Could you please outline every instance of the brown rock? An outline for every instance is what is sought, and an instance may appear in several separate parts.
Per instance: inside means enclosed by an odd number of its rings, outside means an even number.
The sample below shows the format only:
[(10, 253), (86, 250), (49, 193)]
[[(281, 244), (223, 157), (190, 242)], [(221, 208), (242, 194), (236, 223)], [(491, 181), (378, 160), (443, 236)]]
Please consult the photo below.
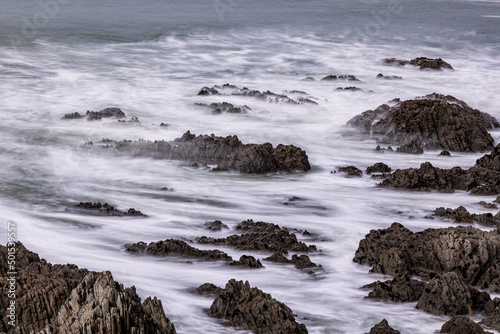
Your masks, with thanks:
[(412, 279), (406, 277), (398, 276), (392, 280), (383, 282), (379, 281), (363, 286), (363, 288), (373, 290), (364, 298), (373, 299), (378, 299), (396, 302), (414, 302), (419, 300), (426, 284), (425, 282)]
[(257, 259), (252, 256), (242, 255), (238, 261), (234, 261), (229, 264), (232, 266), (236, 266), (248, 268), (255, 268), (255, 269), (259, 268), (263, 268), (263, 266), (261, 262)]
[(455, 316), (444, 324), (441, 329), (439, 333), (454, 334), (481, 334), (486, 333), (478, 324), (468, 317), (464, 316)]
[(371, 166), (367, 167), (366, 172), (367, 174), (378, 173), (390, 173), (392, 170), (389, 166), (384, 163), (380, 162), (378, 162)]
[(343, 172), (347, 174), (347, 177), (361, 177), (363, 173), (361, 170), (354, 166), (348, 166), (346, 167), (339, 167), (338, 170), (339, 172)]
[(208, 312), (210, 316), (227, 320), (230, 326), (240, 327), (244, 329), (251, 330), (257, 334), (272, 333), (295, 334), (309, 333), (304, 325), (296, 322), (295, 318), (291, 309), (268, 294), (263, 292), (255, 287), (252, 288), (248, 282), (238, 281), (231, 279), (226, 285), (223, 291), (218, 293)]
[(376, 325), (370, 330), (369, 334), (400, 334), (400, 332), (396, 330), (395, 330), (390, 326), (389, 325), (386, 319), (383, 319), (380, 323)]

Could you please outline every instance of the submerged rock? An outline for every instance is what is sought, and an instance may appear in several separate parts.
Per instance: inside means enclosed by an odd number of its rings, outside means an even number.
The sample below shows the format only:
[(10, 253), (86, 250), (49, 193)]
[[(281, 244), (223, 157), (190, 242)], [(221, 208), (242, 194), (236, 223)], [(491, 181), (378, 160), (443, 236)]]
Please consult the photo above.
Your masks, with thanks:
[(434, 211), (433, 216), (443, 217), (444, 218), (451, 219), (457, 223), (473, 223), (475, 222), (487, 226), (500, 226), (500, 214), (494, 215), (490, 213), (477, 214), (473, 214), (469, 213), (465, 207), (461, 206), (455, 209), (440, 207)]
[(238, 281), (230, 279), (223, 290), (218, 292), (216, 297), (209, 310), (208, 314), (213, 317), (227, 320), (228, 325), (253, 331), (254, 333), (261, 334), (267, 333), (298, 334), (308, 333), (305, 325), (298, 323), (295, 318), (291, 309), (268, 294), (255, 287), (252, 288), (248, 282)]
[(338, 75), (340, 76), (334, 75), (329, 75), (325, 77), (320, 80), (327, 81), (335, 81), (339, 80), (356, 81), (361, 81), (352, 75)]
[(201, 250), (191, 246), (182, 240), (174, 239), (168, 239), (163, 241), (153, 242), (147, 245), (143, 242), (132, 244), (126, 244), (125, 247), (126, 252), (139, 254), (144, 253), (157, 256), (180, 256), (188, 258), (195, 258), (204, 261), (213, 261), (217, 260), (228, 261), (233, 261), (232, 257), (220, 250)]
[(234, 85), (225, 84), (222, 86), (204, 87), (199, 91), (198, 95), (202, 96), (205, 95), (214, 95), (235, 96), (239, 96), (252, 97), (261, 100), (273, 103), (282, 103), (299, 105), (300, 104), (316, 104), (318, 103), (309, 98), (304, 98), (304, 97), (295, 99), (288, 96), (284, 94), (279, 94), (269, 91), (270, 90), (265, 91), (251, 90), (246, 87), (240, 88)]
[[(7, 333), (64, 333), (75, 334), (108, 333), (112, 334), (133, 333), (158, 334), (162, 333), (171, 334), (176, 334), (174, 326), (165, 316), (161, 302), (157, 299), (148, 298), (142, 303), (134, 288), (125, 288), (114, 280), (110, 272), (91, 272), (85, 269), (80, 269), (74, 265), (53, 265), (40, 258), (37, 254), (28, 251), (19, 241), (16, 245), (16, 284), (21, 288), (16, 290), (16, 308), (21, 311), (17, 315), (17, 327), (12, 327), (7, 322), (7, 317), (3, 317), (0, 321), (0, 331)], [(0, 287), (7, 292), (7, 272), (10, 271), (7, 266), (7, 247), (0, 246)], [(0, 305), (4, 307), (4, 311), (9, 302), (7, 294), (0, 295)]]
[(223, 103), (217, 102), (219, 103), (213, 103), (209, 105), (208, 104), (198, 103), (196, 104), (197, 106), (206, 107), (210, 109), (212, 114), (216, 115), (224, 113), (244, 114), (249, 113), (247, 112), (251, 110), (251, 108), (245, 105), (243, 106), (236, 106), (230, 103), (226, 102), (221, 102)]
[(113, 147), (119, 151), (128, 153), (134, 156), (191, 161), (203, 165), (219, 165), (213, 170), (218, 171), (236, 170), (245, 173), (263, 173), (306, 171), (311, 169), (306, 152), (297, 146), (280, 144), (276, 147), (269, 143), (259, 144), (244, 144), (235, 136), (219, 137), (212, 135), (197, 136), (187, 131), (183, 136), (170, 142), (162, 141), (150, 141), (144, 140), (115, 142)]
[(358, 87), (352, 86), (348, 86), (350, 87), (339, 87), (335, 90), (340, 91), (361, 91), (364, 90)]
[(201, 295), (214, 295), (214, 296), (221, 292), (223, 289), (219, 287), (212, 283), (205, 283), (201, 285), (196, 289), (196, 293), (200, 294)]
[(266, 261), (278, 263), (293, 264), (297, 269), (302, 270), (308, 269), (308, 273), (314, 274), (314, 270), (309, 270), (312, 269), (322, 268), (310, 260), (309, 256), (305, 255), (301, 255), (293, 254), (291, 259), (289, 259), (285, 256), (284, 256), (282, 252), (275, 252), (272, 256), (262, 259)]
[(340, 172), (346, 173), (347, 175), (347, 177), (361, 177), (363, 173), (361, 170), (354, 166), (348, 166), (346, 167), (339, 167), (338, 170)]
[(146, 216), (141, 212), (133, 208), (129, 208), (128, 210), (123, 212), (116, 209), (112, 206), (107, 203), (102, 204), (99, 202), (95, 203), (89, 202), (81, 202), (75, 205), (75, 207), (96, 212), (103, 215), (112, 216)]
[(389, 325), (386, 319), (383, 319), (380, 323), (371, 328), (369, 334), (400, 334), (400, 332), (394, 329), (390, 326)]
[[(360, 243), (353, 260), (358, 263), (384, 268), (382, 273), (390, 274), (402, 267), (400, 263), (404, 262), (411, 270), (410, 274), (415, 274), (429, 280), (439, 274), (455, 272), (461, 276), (466, 284), (489, 290), (493, 292), (500, 292), (500, 257), (498, 245), (500, 241), (500, 235), (496, 230), (487, 232), (471, 227), (458, 226), (441, 229), (427, 229), (421, 232), (414, 233), (398, 223), (393, 223), (390, 228), (379, 230), (372, 230)], [(396, 267), (380, 266), (385, 253), (392, 249), (400, 251), (405, 256), (400, 256), (397, 261), (385, 263), (389, 264), (394, 263)]]
[(390, 80), (402, 80), (403, 78), (399, 76), (386, 76), (381, 73), (379, 73), (376, 77), (376, 78)]
[(213, 231), (220, 231), (223, 229), (229, 229), (229, 227), (225, 224), (223, 223), (219, 220), (214, 220), (216, 221), (205, 223), (204, 225), (206, 229)]
[(393, 170), (386, 164), (381, 162), (378, 162), (371, 166), (367, 167), (366, 172), (367, 174), (380, 173), (389, 173)]
[[(433, 93), (420, 98), (399, 102), (394, 107), (384, 104), (373, 110), (368, 110), (348, 121), (347, 125), (361, 131), (363, 135), (377, 138), (381, 144), (400, 145), (399, 152), (420, 153), (424, 150), (436, 150), (443, 149), (451, 151), (472, 152), (480, 152), (493, 149), (494, 140), (487, 130), (496, 127), (500, 127), (500, 123), (493, 117), (470, 107), (464, 102), (450, 96)], [(485, 159), (484, 164), (488, 164), (489, 160)], [(497, 159), (495, 165), (500, 166)]]
[(308, 245), (302, 242), (298, 241), (296, 235), (285, 229), (280, 228), (278, 225), (261, 222), (255, 222), (249, 220), (241, 223), (235, 229), (248, 232), (240, 235), (232, 235), (225, 238), (216, 238), (203, 236), (198, 239), (198, 243), (202, 244), (225, 245), (237, 248), (243, 250), (257, 250), (273, 252), (283, 252), (287, 250), (301, 252), (318, 251), (315, 245)]
[[(117, 108), (106, 108), (99, 111), (87, 111), (85, 116), (82, 115), (77, 112), (69, 114), (65, 114), (61, 119), (79, 119), (85, 117), (88, 121), (99, 120), (103, 118), (114, 118), (121, 119), (126, 117), (125, 113), (121, 109)], [(136, 119), (138, 123), (138, 119), (136, 117), (132, 119)]]
[(434, 59), (429, 58), (425, 57), (420, 57), (410, 60), (401, 60), (394, 58), (389, 58), (383, 59), (383, 63), (390, 65), (404, 66), (409, 64), (418, 67), (422, 70), (426, 69), (437, 70), (448, 69), (453, 70), (453, 67), (451, 65), (440, 58)]

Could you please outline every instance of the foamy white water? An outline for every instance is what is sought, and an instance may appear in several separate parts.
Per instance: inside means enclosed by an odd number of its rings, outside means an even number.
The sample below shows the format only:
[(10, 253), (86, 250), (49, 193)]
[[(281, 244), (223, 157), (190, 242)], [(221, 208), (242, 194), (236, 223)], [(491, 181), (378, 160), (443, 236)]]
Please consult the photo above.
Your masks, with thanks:
[[(497, 2), (443, 1), (401, 1), (387, 19), (388, 2), (357, 1), (202, 2), (123, 1), (106, 2), (74, 1), (62, 5), (43, 27), (30, 31), (23, 25), (22, 17), (32, 20), (41, 10), (38, 4), (26, 2), (6, 5), (0, 25), (5, 34), (0, 41), (0, 110), (2, 117), (0, 124), (0, 208), (5, 221), (17, 221), (20, 240), (31, 250), (53, 263), (72, 263), (94, 270), (110, 270), (116, 279), (127, 286), (135, 284), (142, 299), (152, 294), (162, 299), (166, 314), (174, 323), (178, 333), (231, 333), (235, 330), (207, 316), (203, 311), (213, 300), (193, 294), (191, 290), (208, 281), (222, 286), (231, 278), (246, 280), (288, 305), (312, 333), (363, 333), (384, 318), (402, 333), (434, 333), (447, 319), (415, 310), (415, 303), (402, 304), (362, 301), (367, 292), (358, 287), (385, 277), (368, 273), (369, 268), (351, 262), (359, 242), (371, 229), (384, 228), (396, 221), (415, 231), (427, 228), (450, 226), (450, 222), (423, 218), (438, 206), (455, 207), (463, 205), (472, 212), (487, 212), (476, 203), (483, 199), (460, 192), (449, 194), (407, 192), (376, 188), (377, 181), (368, 178), (350, 179), (329, 172), (340, 166), (353, 165), (363, 169), (381, 160), (393, 168), (416, 167), (426, 160), (439, 167), (471, 166), (481, 154), (453, 154), (452, 158), (438, 156), (438, 152), (410, 155), (374, 152), (375, 141), (358, 141), (343, 137), (343, 124), (353, 116), (397, 97), (406, 99), (435, 92), (452, 95), (500, 119), (500, 56), (499, 41), (500, 21), (483, 16), (500, 14), (500, 7)], [(310, 257), (326, 270), (319, 280), (290, 267), (266, 262), (263, 270), (225, 268), (221, 263), (185, 264), (185, 260), (129, 256), (124, 251), (124, 243), (179, 238), (191, 240), (202, 235), (225, 235), (231, 232), (210, 233), (202, 227), (205, 222), (218, 219), (233, 227), (242, 220), (254, 219), (307, 230), (319, 236), (320, 241), (303, 240), (317, 245), (321, 252)], [(87, 151), (81, 147), (85, 142), (103, 139), (174, 139), (189, 129), (195, 134), (238, 135), (243, 142), (296, 144), (306, 150), (314, 170), (302, 174), (246, 175), (231, 172), (215, 173), (180, 162), (125, 157)], [(301, 89), (317, 99), (318, 105), (271, 104), (243, 97), (197, 96), (200, 87), (226, 83), (279, 93)], [(87, 216), (65, 210), (82, 201), (106, 201), (123, 210), (133, 207), (148, 215), (146, 219)], [(452, 64), (456, 71), (430, 72), (385, 66), (379, 61), (386, 57), (409, 59), (421, 56), (440, 57)], [(141, 125), (107, 121), (60, 120), (65, 113), (99, 110), (111, 106), (120, 107), (129, 117), (138, 116)], [(229, 114), (213, 115), (193, 104), (225, 101), (252, 107), (246, 115)], [(362, 92), (339, 92), (334, 89), (352, 85), (317, 80), (331, 74), (356, 76)], [(218, 247), (236, 258), (245, 253), (261, 258), (268, 254), (236, 251), (230, 248)], [(377, 73), (402, 76), (404, 80), (376, 80)], [(282, 205), (292, 195), (304, 199), (298, 206)], [(162, 121), (171, 125), (167, 130), (158, 126)], [(0, 234), (6, 235), (6, 223), (2, 223)], [(499, 131), (492, 133), (497, 143), (500, 137)], [(318, 81), (301, 81), (310, 75)], [(175, 188), (172, 192), (161, 191), (162, 187)]]

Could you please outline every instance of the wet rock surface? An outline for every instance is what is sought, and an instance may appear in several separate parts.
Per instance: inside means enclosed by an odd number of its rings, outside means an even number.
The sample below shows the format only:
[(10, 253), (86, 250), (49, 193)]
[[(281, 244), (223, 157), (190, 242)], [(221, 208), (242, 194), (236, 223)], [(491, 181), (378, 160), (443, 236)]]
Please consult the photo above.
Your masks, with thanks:
[(493, 329), (497, 331), (500, 331), (500, 298), (497, 297), (492, 300), (488, 301), (485, 306), (485, 317), (484, 319), (480, 321), (480, 324), (489, 328)]
[(119, 151), (140, 157), (148, 157), (160, 159), (184, 160), (203, 165), (218, 165), (213, 171), (226, 171), (233, 170), (245, 173), (263, 173), (306, 171), (311, 169), (306, 152), (297, 146), (280, 144), (274, 148), (271, 143), (257, 144), (243, 144), (236, 136), (218, 137), (214, 135), (195, 135), (187, 131), (183, 136), (170, 142), (164, 141), (151, 141), (147, 140), (111, 142), (106, 143), (106, 148), (114, 148)]
[[(175, 334), (175, 327), (165, 316), (161, 302), (157, 299), (148, 298), (142, 303), (134, 288), (125, 288), (114, 280), (110, 272), (91, 272), (85, 269), (80, 269), (74, 265), (53, 265), (40, 258), (37, 254), (28, 251), (21, 243), (16, 243), (16, 250), (16, 284), (21, 288), (16, 291), (16, 307), (23, 312), (17, 313), (17, 326), (13, 327), (7, 324), (8, 318), (3, 316), (0, 322), (0, 331), (7, 333), (83, 333), (87, 334), (103, 332), (120, 334), (128, 333)], [(7, 290), (7, 274), (10, 270), (7, 265), (7, 247), (0, 246), (0, 286), (3, 291)], [(4, 315), (10, 301), (5, 293), (0, 298), (0, 308)]]
[(80, 202), (79, 204), (75, 205), (75, 207), (93, 212), (101, 215), (112, 216), (146, 216), (141, 212), (133, 208), (129, 208), (128, 210), (123, 212), (116, 209), (112, 206), (107, 203), (102, 204), (99, 202), (95, 203), (89, 202)]
[(212, 283), (205, 283), (201, 285), (196, 289), (196, 293), (202, 295), (216, 295), (223, 290), (223, 289), (219, 287)]
[(459, 315), (453, 317), (442, 326), (440, 333), (453, 334), (479, 334), (488, 333), (483, 330), (483, 328), (476, 323), (469, 317)]
[(496, 167), (494, 161), (500, 158), (499, 144), (491, 153), (478, 160), (475, 166), (465, 170), (460, 167), (454, 167), (450, 169), (443, 169), (432, 166), (429, 162), (422, 163), (420, 168), (399, 169), (388, 175), (387, 179), (381, 182), (379, 186), (421, 191), (436, 190), (443, 192), (451, 192), (458, 190), (470, 191), (473, 195), (495, 195), (500, 193), (500, 172)]
[(224, 245), (233, 247), (242, 250), (253, 250), (273, 252), (295, 251), (298, 252), (308, 252), (317, 251), (316, 245), (307, 245), (303, 242), (299, 241), (294, 233), (290, 233), (287, 229), (282, 228), (275, 224), (271, 224), (263, 222), (254, 222), (250, 219), (237, 225), (236, 230), (247, 232), (240, 235), (232, 235), (225, 238), (216, 238), (204, 236), (200, 237), (197, 241), (201, 244)]
[(258, 261), (255, 257), (246, 255), (242, 255), (238, 261), (234, 261), (229, 264), (232, 266), (242, 267), (249, 268), (253, 268), (257, 269), (259, 268), (263, 268), (263, 266), (259, 259)]
[(384, 75), (381, 73), (380, 73), (375, 77), (379, 79), (394, 80), (402, 80), (403, 78), (399, 76), (388, 76)]
[(369, 334), (400, 334), (400, 332), (392, 328), (388, 323), (386, 319), (383, 319), (380, 323), (371, 328)]
[[(360, 131), (365, 136), (376, 137), (381, 144), (400, 145), (400, 152), (419, 153), (423, 150), (443, 150), (467, 152), (480, 152), (493, 149), (494, 140), (487, 130), (500, 126), (499, 122), (492, 116), (470, 107), (464, 102), (450, 96), (434, 93), (422, 97), (397, 103), (391, 107), (385, 103), (374, 110), (368, 110), (348, 121), (347, 125)], [(488, 165), (492, 162), (497, 168), (500, 163), (486, 159), (482, 164)]]
[(394, 58), (389, 58), (383, 59), (383, 63), (389, 65), (404, 66), (409, 64), (418, 67), (422, 70), (427, 69), (433, 70), (437, 70), (448, 69), (453, 70), (453, 67), (451, 65), (440, 58), (433, 59), (425, 57), (420, 57), (410, 60), (402, 60)]
[(358, 87), (352, 86), (348, 86), (350, 87), (339, 87), (335, 89), (338, 91), (361, 91), (364, 90)]
[(371, 299), (384, 300), (395, 302), (413, 302), (418, 301), (422, 294), (426, 283), (422, 281), (411, 279), (407, 276), (399, 276), (391, 280), (383, 282), (379, 281), (363, 286), (364, 289), (373, 289), (365, 298)]
[[(103, 118), (111, 118), (122, 119), (126, 117), (125, 113), (121, 109), (117, 108), (106, 108), (99, 111), (87, 111), (85, 115), (82, 115), (77, 112), (69, 114), (65, 114), (61, 119), (77, 119), (84, 118), (89, 121), (100, 120)], [(134, 118), (138, 121), (136, 117)]]
[(327, 76), (322, 78), (321, 80), (326, 81), (336, 81), (340, 80), (353, 81), (361, 81), (352, 75), (338, 75), (340, 76), (334, 75), (329, 75)]
[(216, 115), (224, 113), (243, 114), (249, 113), (247, 112), (251, 110), (251, 108), (245, 105), (243, 106), (236, 106), (230, 103), (226, 102), (220, 102), (216, 103), (211, 103), (210, 105), (201, 103), (197, 103), (196, 105), (201, 107), (205, 107), (210, 109), (212, 114)]
[(158, 256), (178, 256), (198, 259), (202, 261), (213, 261), (217, 260), (228, 261), (233, 261), (232, 257), (220, 250), (201, 250), (191, 246), (182, 240), (174, 239), (168, 239), (162, 241), (147, 243), (142, 242), (125, 245), (125, 250), (130, 253), (141, 254), (147, 253), (146, 254)]
[(455, 272), (461, 276), (466, 284), (483, 289), (487, 289), (493, 292), (500, 292), (500, 275), (499, 250), (500, 235), (496, 230), (487, 232), (471, 227), (458, 226), (441, 229), (427, 229), (423, 231), (414, 233), (398, 223), (393, 223), (390, 228), (379, 230), (372, 230), (360, 243), (353, 260), (357, 263), (379, 267), (384, 253), (392, 249), (398, 250), (405, 255), (393, 262), (387, 262), (396, 264), (396, 268), (384, 267), (384, 273), (390, 274), (401, 267), (400, 262), (405, 262), (412, 271), (406, 274), (415, 274), (420, 276), (424, 279), (431, 279), (440, 274)]
[(445, 218), (450, 219), (457, 223), (478, 223), (482, 225), (489, 226), (500, 226), (500, 212), (495, 215), (491, 213), (475, 214), (476, 213), (470, 214), (465, 207), (461, 206), (455, 209), (440, 207), (434, 211), (433, 216), (441, 217)]
[(213, 95), (230, 96), (242, 96), (255, 98), (259, 100), (266, 101), (272, 103), (282, 103), (298, 105), (301, 104), (316, 104), (318, 103), (308, 96), (300, 96), (292, 98), (287, 95), (283, 94), (279, 94), (269, 91), (270, 90), (264, 91), (252, 90), (246, 87), (240, 88), (234, 85), (228, 84), (221, 85), (223, 86), (204, 87), (199, 91), (198, 95), (201, 96)]
[(388, 165), (382, 162), (378, 162), (371, 166), (367, 167), (366, 172), (367, 174), (380, 173), (390, 173), (392, 170)]
[(317, 271), (317, 269), (322, 269), (322, 267), (314, 263), (310, 260), (309, 256), (305, 255), (301, 255), (293, 254), (290, 260), (283, 253), (279, 252), (275, 252), (272, 256), (262, 259), (266, 261), (278, 263), (293, 264), (297, 269), (306, 271), (308, 273), (314, 275)]
[(268, 294), (255, 287), (251, 287), (249, 283), (232, 279), (228, 281), (224, 289), (218, 292), (214, 301), (208, 311), (209, 315), (215, 318), (223, 319), (227, 320), (228, 325), (253, 331), (254, 333), (261, 334), (267, 333), (298, 334), (308, 333), (305, 325), (298, 323), (295, 318), (291, 309)]
[(225, 224), (223, 223), (219, 220), (214, 220), (216, 221), (205, 223), (204, 225), (206, 229), (213, 231), (220, 231), (223, 229), (229, 229), (229, 227)]
[(339, 167), (338, 170), (339, 172), (346, 173), (346, 176), (349, 177), (361, 177), (363, 173), (361, 170), (354, 166), (347, 166), (345, 167)]

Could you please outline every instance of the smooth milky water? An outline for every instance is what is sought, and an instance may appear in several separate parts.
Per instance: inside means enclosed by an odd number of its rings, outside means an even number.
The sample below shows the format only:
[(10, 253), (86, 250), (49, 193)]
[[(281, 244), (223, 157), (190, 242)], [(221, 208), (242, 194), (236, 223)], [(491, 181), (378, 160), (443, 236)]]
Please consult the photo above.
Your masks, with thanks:
[[(449, 226), (451, 222), (423, 218), (438, 206), (453, 207), (463, 205), (473, 212), (486, 212), (474, 197), (462, 192), (450, 194), (408, 192), (376, 188), (377, 181), (368, 178), (350, 179), (329, 172), (341, 166), (354, 165), (361, 169), (381, 160), (394, 168), (416, 167), (426, 160), (439, 167), (471, 166), (481, 154), (455, 154), (449, 159), (431, 151), (419, 156), (374, 152), (375, 141), (359, 141), (343, 136), (343, 125), (355, 115), (397, 97), (407, 99), (435, 92), (452, 95), (500, 119), (500, 3), (496, 1), (315, 1), (253, 1), (67, 0), (58, 2), (25, 0), (2, 4), (0, 48), (0, 208), (4, 222), (0, 233), (6, 235), (6, 221), (17, 222), (20, 239), (28, 248), (53, 263), (73, 263), (92, 270), (111, 270), (116, 280), (128, 286), (135, 285), (141, 298), (153, 295), (162, 299), (166, 315), (174, 322), (178, 333), (232, 333), (236, 331), (204, 314), (213, 300), (193, 294), (192, 290), (206, 281), (222, 286), (231, 278), (246, 280), (288, 305), (312, 333), (364, 333), (384, 318), (402, 333), (434, 333), (447, 319), (415, 310), (415, 303), (403, 304), (362, 301), (367, 292), (358, 287), (386, 277), (368, 273), (369, 268), (351, 262), (359, 242), (371, 229), (386, 228), (396, 220), (412, 230)], [(317, 280), (293, 267), (266, 262), (261, 270), (233, 269), (218, 263), (186, 263), (186, 259), (139, 257), (124, 253), (124, 243), (178, 238), (192, 240), (201, 235), (225, 236), (231, 232), (208, 232), (202, 224), (217, 218), (232, 227), (243, 220), (254, 219), (311, 231), (321, 240), (303, 239), (323, 250), (310, 258), (326, 270)], [(313, 168), (308, 173), (260, 175), (246, 175), (232, 172), (216, 173), (181, 162), (128, 157), (85, 150), (82, 143), (104, 139), (175, 139), (188, 130), (196, 134), (237, 135), (245, 143), (295, 144), (306, 150)], [(196, 96), (201, 87), (226, 84), (279, 93), (301, 89), (317, 99), (318, 105), (293, 105), (268, 103), (245, 97)], [(66, 210), (81, 201), (108, 202), (122, 210), (132, 207), (148, 215), (145, 219), (90, 216)], [(385, 66), (379, 60), (388, 57), (410, 59), (421, 56), (440, 57), (452, 64), (456, 71), (430, 72)], [(63, 114), (115, 106), (141, 120), (141, 125), (107, 121), (61, 120)], [(248, 114), (214, 114), (193, 104), (225, 101), (253, 108)], [(334, 89), (352, 84), (317, 80), (331, 74), (356, 76), (362, 92), (339, 92)], [(216, 247), (237, 258), (244, 253), (261, 258), (269, 255)], [(404, 80), (375, 80), (377, 73), (402, 76)], [(304, 199), (295, 206), (282, 204), (294, 195)], [(493, 132), (496, 142), (500, 141), (500, 132)], [(168, 129), (158, 126), (162, 122), (171, 124)], [(311, 75), (318, 81), (300, 80)], [(170, 192), (161, 191), (162, 187), (175, 188)]]

